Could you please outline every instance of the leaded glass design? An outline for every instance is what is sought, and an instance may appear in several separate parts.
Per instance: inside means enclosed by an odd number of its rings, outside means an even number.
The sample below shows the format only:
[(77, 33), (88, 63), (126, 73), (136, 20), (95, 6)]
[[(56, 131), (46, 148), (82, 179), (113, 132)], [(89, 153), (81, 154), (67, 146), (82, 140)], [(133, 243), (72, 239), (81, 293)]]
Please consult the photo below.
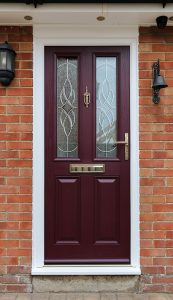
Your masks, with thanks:
[(78, 102), (77, 104), (78, 98), (78, 85), (77, 81), (78, 73), (78, 63), (77, 58), (58, 58), (57, 63), (57, 156), (60, 158), (76, 158), (78, 155)]
[(96, 158), (116, 158), (116, 154), (117, 154), (115, 142), (116, 142), (116, 132), (117, 130), (116, 125), (117, 121), (116, 108), (116, 57), (97, 57), (96, 60)]

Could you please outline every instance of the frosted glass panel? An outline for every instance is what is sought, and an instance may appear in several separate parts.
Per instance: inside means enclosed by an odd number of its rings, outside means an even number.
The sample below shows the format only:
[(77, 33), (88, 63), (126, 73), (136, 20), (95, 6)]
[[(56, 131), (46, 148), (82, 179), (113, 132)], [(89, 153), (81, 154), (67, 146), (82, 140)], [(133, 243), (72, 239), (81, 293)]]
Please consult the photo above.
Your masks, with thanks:
[(97, 57), (96, 60), (96, 158), (116, 158), (117, 153), (115, 144), (116, 138), (117, 127), (116, 122), (117, 124), (116, 107), (116, 57)]
[(58, 58), (57, 63), (57, 156), (60, 158), (76, 158), (78, 155), (78, 85), (77, 81), (78, 77), (78, 62), (76, 58)]

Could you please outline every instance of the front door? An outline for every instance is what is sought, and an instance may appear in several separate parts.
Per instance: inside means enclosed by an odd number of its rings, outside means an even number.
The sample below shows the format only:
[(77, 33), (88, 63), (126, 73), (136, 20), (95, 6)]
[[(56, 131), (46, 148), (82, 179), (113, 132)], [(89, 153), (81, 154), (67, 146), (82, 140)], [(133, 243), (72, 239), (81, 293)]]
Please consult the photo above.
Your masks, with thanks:
[(129, 123), (130, 105), (130, 95), (129, 47), (114, 47), (45, 47), (45, 264), (89, 264), (104, 263), (125, 264), (130, 263), (130, 149)]

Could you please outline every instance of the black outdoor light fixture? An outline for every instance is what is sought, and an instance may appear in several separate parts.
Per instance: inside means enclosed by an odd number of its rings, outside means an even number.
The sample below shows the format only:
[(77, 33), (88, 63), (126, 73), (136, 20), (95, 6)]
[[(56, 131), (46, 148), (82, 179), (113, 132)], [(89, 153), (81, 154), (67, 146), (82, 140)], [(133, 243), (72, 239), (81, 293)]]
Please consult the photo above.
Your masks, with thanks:
[(13, 49), (8, 43), (9, 42), (4, 42), (6, 43), (0, 44), (0, 81), (4, 86), (8, 86), (14, 77), (15, 75), (15, 69), (14, 71), (15, 65), (15, 59), (16, 53)]
[(165, 82), (164, 77), (160, 75), (160, 67), (159, 58), (158, 61), (154, 63), (152, 67), (153, 77), (153, 86), (152, 84), (153, 92), (153, 102), (156, 104), (158, 104), (160, 100), (159, 93), (160, 89), (168, 87), (168, 86)]
[(168, 18), (167, 16), (160, 16), (156, 18), (156, 21), (158, 29), (164, 29), (165, 28), (167, 24)]

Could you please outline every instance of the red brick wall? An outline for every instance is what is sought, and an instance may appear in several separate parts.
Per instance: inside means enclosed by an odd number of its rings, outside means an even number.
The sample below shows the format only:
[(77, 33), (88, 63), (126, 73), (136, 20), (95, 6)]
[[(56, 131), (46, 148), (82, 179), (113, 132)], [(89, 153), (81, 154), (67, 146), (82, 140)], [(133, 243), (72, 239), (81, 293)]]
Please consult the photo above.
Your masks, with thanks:
[[(160, 30), (154, 28), (140, 28), (139, 60), (140, 94), (140, 149), (141, 201), (141, 263), (142, 267), (141, 290), (146, 291), (158, 291), (173, 292), (173, 150), (173, 48), (173, 27), (165, 30)], [(7, 88), (0, 86), (0, 215), (0, 292), (32, 291), (30, 271), (31, 271), (31, 235), (32, 167), (32, 27), (7, 27), (0, 27), (0, 42), (8, 41), (13, 46), (17, 53), (16, 62), (16, 76), (11, 85)], [(152, 94), (151, 87), (151, 66), (159, 57), (161, 62), (161, 74), (165, 76), (169, 87), (161, 92), (161, 102), (157, 105), (153, 104), (151, 98)]]
[(17, 53), (16, 60), (16, 76), (8, 88), (5, 88), (0, 85), (0, 292), (31, 291), (31, 279), (30, 275), (31, 255), (31, 214), (32, 170), (32, 27), (9, 27), (0, 27), (0, 43), (6, 41), (10, 43)]
[[(144, 291), (150, 291), (173, 292), (173, 27), (168, 27), (163, 30), (159, 30), (155, 27), (149, 28), (140, 28), (139, 60), (140, 110), (140, 179), (141, 189), (140, 187), (141, 201), (141, 250), (142, 280), (142, 287)], [(151, 86), (152, 82), (151, 65), (160, 58), (161, 75), (164, 75), (169, 88), (164, 89), (160, 92), (161, 96), (160, 104), (156, 105), (152, 103), (152, 93)]]

